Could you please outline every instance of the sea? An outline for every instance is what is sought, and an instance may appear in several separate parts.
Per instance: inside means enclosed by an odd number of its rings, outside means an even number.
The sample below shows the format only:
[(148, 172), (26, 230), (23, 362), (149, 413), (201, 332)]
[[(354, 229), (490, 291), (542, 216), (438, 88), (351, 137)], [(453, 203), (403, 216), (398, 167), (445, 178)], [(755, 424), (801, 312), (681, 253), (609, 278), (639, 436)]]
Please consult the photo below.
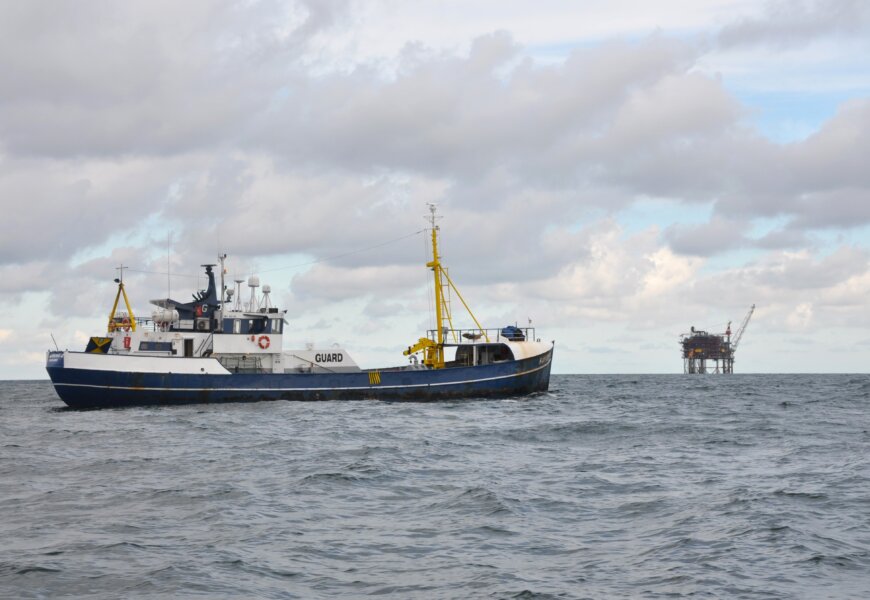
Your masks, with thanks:
[(417, 403), (362, 401), (241, 403), (80, 411), (65, 408), (48, 382), (0, 382), (0, 598), (506, 598), (529, 599), (582, 598), (870, 598), (870, 375), (734, 375), (561, 375), (552, 377), (550, 391), (525, 398)]

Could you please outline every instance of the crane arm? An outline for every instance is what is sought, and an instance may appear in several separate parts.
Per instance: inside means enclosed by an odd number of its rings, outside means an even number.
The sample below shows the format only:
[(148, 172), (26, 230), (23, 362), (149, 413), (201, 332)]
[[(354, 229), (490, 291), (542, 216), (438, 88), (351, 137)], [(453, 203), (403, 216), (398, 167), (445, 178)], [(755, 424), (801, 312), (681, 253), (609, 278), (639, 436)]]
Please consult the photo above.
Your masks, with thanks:
[(736, 350), (739, 343), (753, 314), (756, 307), (755, 304), (753, 304), (743, 320), (735, 335), (735, 339), (731, 346), (732, 350)]
[(423, 350), (436, 347), (438, 345), (431, 340), (427, 338), (420, 338), (418, 342), (414, 345), (407, 348), (402, 354), (406, 356), (417, 353)]

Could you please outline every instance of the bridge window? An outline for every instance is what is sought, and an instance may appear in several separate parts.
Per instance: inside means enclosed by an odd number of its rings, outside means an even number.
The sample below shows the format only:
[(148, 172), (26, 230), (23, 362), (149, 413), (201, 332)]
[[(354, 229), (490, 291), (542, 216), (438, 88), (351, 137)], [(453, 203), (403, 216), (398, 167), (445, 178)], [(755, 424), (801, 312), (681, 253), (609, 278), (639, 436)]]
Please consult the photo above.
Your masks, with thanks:
[(477, 364), (482, 365), (514, 360), (514, 355), (508, 346), (504, 344), (477, 344), (475, 345), (462, 345), (457, 348), (456, 355), (456, 363), (459, 365), (471, 365), (473, 362), (473, 358), (475, 350), (477, 355)]
[(172, 342), (160, 342), (142, 341), (139, 345), (139, 351), (166, 352), (170, 352), (172, 349)]

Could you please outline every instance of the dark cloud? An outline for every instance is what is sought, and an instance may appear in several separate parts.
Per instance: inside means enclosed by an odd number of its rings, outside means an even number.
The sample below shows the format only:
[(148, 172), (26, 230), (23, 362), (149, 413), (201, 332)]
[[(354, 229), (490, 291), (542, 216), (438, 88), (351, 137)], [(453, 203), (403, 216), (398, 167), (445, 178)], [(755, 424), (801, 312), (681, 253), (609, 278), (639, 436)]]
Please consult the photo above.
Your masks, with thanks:
[(505, 168), (525, 180), (554, 181), (575, 186), (584, 142), (599, 137), (603, 127), (637, 87), (655, 84), (664, 75), (681, 72), (691, 63), (691, 48), (655, 36), (638, 44), (614, 44), (599, 48), (578, 50), (561, 66), (540, 66), (525, 60), (514, 66), (510, 64), (518, 49), (508, 35), (500, 33), (475, 40), (468, 57), (438, 56), (400, 66), (395, 78), (385, 78), (367, 68), (288, 83), (289, 95), (250, 141), (271, 152), (298, 163), (321, 161), (359, 171), (386, 168), (472, 180)]
[(416, 289), (421, 283), (422, 269), (410, 267), (367, 267), (352, 269), (346, 269), (322, 265), (316, 265), (305, 273), (294, 275), (291, 285), (295, 297), (301, 301), (313, 300), (318, 301), (324, 300), (334, 302), (363, 297), (371, 293), (388, 294), (392, 292), (405, 292)]
[(796, 217), (790, 226), (794, 229), (800, 230), (813, 229), (846, 229), (866, 226), (870, 221), (870, 189), (866, 188), (853, 189), (837, 189), (816, 194), (809, 194), (799, 197), (796, 202)]
[(739, 18), (733, 23), (723, 28), (719, 35), (719, 43), (726, 47), (745, 45), (764, 45), (776, 47), (786, 47), (803, 46), (816, 39), (827, 37), (849, 35), (859, 35), (866, 36), (870, 28), (870, 5), (864, 0), (776, 0), (765, 3), (762, 15)]
[(664, 230), (663, 235), (673, 250), (679, 253), (705, 257), (744, 246), (748, 242), (744, 233), (747, 226), (746, 222), (734, 221), (715, 216), (710, 222), (698, 225), (682, 225), (678, 224), (670, 226)]
[[(205, 249), (216, 236), (242, 255), (320, 252), (316, 231), (337, 230), (349, 248), (403, 229), (415, 219), (408, 198), (383, 202), (415, 187), (392, 176), (436, 182), (418, 201), (441, 200), (462, 211), (462, 223), (474, 223), (479, 238), (494, 230), (473, 217), (507, 206), (535, 244), (557, 214), (563, 219), (578, 218), (589, 205), (618, 211), (639, 195), (658, 195), (689, 203), (716, 203), (716, 212), (727, 218), (792, 215), (796, 226), (813, 228), (822, 198), (844, 187), (859, 195), (869, 184), (860, 158), (866, 152), (869, 127), (867, 102), (847, 106), (816, 135), (800, 144), (778, 147), (740, 125), (743, 110), (718, 81), (692, 70), (699, 49), (655, 35), (633, 43), (613, 42), (575, 50), (563, 64), (539, 65), (521, 57), (522, 49), (508, 33), (498, 32), (475, 39), (466, 57), (408, 46), (392, 76), (367, 66), (312, 74), (305, 69), (305, 42), (346, 15), (342, 3), (287, 6), (268, 2), (247, 7), (191, 3), (164, 28), (162, 12), (118, 6), (106, 10), (99, 28), (87, 27), (88, 10), (61, 26), (63, 13), (46, 18), (45, 35), (57, 34), (57, 42), (37, 51), (32, 40), (18, 40), (36, 17), (21, 8), (7, 22), (10, 44), (19, 41), (24, 51), (5, 54), (9, 70), (24, 73), (24, 84), (0, 86), (0, 137), (9, 155), (143, 156), (149, 177), (107, 189), (105, 175), (118, 168), (118, 157), (93, 170), (103, 181), (87, 176), (83, 158), (60, 161), (47, 176), (7, 182), (6, 195), (31, 197), (36, 206), (64, 197), (66, 208), (93, 222), (89, 239), (57, 229), (53, 248), (65, 255), (106, 240), (111, 205), (125, 211), (135, 204), (181, 224), (192, 245)], [(17, 259), (15, 235), (7, 237), (0, 255)], [(124, 41), (113, 54), (105, 51), (111, 41)], [(355, 201), (366, 208), (346, 210)], [(63, 219), (63, 208), (51, 207)]]
[(308, 38), (334, 23), (343, 1), (286, 3), (274, 1), (244, 3), (195, 0), (186, 3), (154, 2), (143, 4), (104, 2), (72, 3), (31, 2), (5, 6), (0, 24), (0, 134), (4, 148), (16, 154), (59, 157), (146, 155), (166, 156), (229, 143), (243, 135), (251, 116), (266, 111), (281, 89), (283, 74), (300, 60)]
[(126, 243), (125, 237), (134, 234), (148, 218), (160, 213), (173, 181), (183, 178), (196, 161), (185, 159), (129, 159), (89, 161), (77, 160), (61, 161), (52, 159), (18, 158), (0, 156), (0, 188), (4, 217), (0, 222), (0, 265), (42, 259), (67, 260), (86, 248), (98, 247), (113, 238), (120, 245)]
[(806, 248), (810, 247), (811, 243), (805, 233), (798, 231), (786, 229), (782, 229), (769, 232), (759, 238), (753, 240), (753, 244), (758, 248), (774, 250)]
[(63, 277), (60, 264), (44, 261), (23, 261), (19, 263), (0, 266), (0, 294), (8, 298), (19, 298), (23, 293), (45, 291), (51, 288), (52, 283)]

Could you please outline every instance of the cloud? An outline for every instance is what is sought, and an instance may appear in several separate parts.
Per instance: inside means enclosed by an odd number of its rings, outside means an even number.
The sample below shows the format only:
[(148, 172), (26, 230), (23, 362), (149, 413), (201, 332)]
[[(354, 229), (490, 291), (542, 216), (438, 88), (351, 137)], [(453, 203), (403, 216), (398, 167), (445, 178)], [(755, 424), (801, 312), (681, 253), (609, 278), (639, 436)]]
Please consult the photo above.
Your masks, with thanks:
[[(561, 318), (578, 317), (608, 320), (620, 320), (642, 307), (645, 312), (641, 318), (646, 319), (656, 312), (658, 303), (685, 287), (692, 280), (701, 264), (697, 258), (679, 256), (659, 244), (657, 230), (651, 229), (628, 235), (618, 223), (609, 219), (594, 224), (583, 231), (583, 252), (577, 255), (558, 273), (525, 292), (550, 305), (548, 319), (557, 322)], [(516, 296), (519, 290), (515, 285), (513, 289)]]
[(291, 285), (295, 297), (301, 300), (329, 301), (338, 302), (375, 293), (382, 296), (391, 291), (401, 291), (412, 290), (419, 286), (421, 280), (419, 268), (391, 266), (387, 267), (369, 267), (345, 269), (323, 265), (317, 265), (310, 270), (293, 277)]
[(759, 286), (774, 287), (786, 290), (810, 290), (830, 287), (855, 276), (866, 272), (870, 266), (870, 254), (867, 250), (855, 247), (843, 246), (827, 256), (816, 258), (806, 251), (801, 251), (796, 253), (786, 252), (765, 257), (763, 261), (748, 271)]
[(192, 166), (186, 161), (129, 159), (84, 161), (3, 157), (0, 161), (0, 195), (4, 200), (4, 217), (0, 222), (0, 264), (46, 259), (59, 260), (68, 258), (85, 248), (99, 246), (113, 236), (129, 234), (140, 225), (139, 219), (150, 215), (161, 207), (171, 181)]
[(0, 266), (0, 294), (15, 296), (29, 292), (45, 291), (50, 288), (52, 282), (62, 275), (60, 266), (44, 261), (22, 261), (21, 263), (9, 264)]
[(746, 244), (746, 238), (742, 232), (747, 227), (745, 222), (735, 221), (715, 216), (710, 222), (699, 225), (684, 225), (678, 224), (672, 225), (664, 230), (663, 235), (673, 249), (682, 254), (700, 256), (710, 256), (721, 252), (738, 248)]
[(333, 25), (345, 2), (259, 2), (251, 5), (194, 0), (181, 5), (161, 1), (140, 5), (104, 2), (62, 6), (42, 2), (6, 7), (0, 25), (0, 85), (0, 134), (7, 150), (19, 155), (62, 157), (184, 154), (206, 146), (219, 145), (242, 135), (249, 115), (268, 110), (286, 70), (297, 61), (310, 37)]
[[(534, 64), (511, 35), (500, 31), (473, 39), (467, 55), (405, 49), (393, 76), (364, 65), (312, 75), (301, 59), (279, 64), (291, 41), (298, 50), (305, 20), (267, 2), (244, 14), (192, 5), (193, 17), (208, 16), (214, 28), (193, 34), (185, 24), (175, 24), (160, 34), (159, 43), (184, 48), (187, 63), (155, 50), (156, 40), (146, 36), (135, 56), (154, 56), (152, 70), (164, 73), (141, 99), (167, 116), (159, 125), (132, 112), (118, 113), (123, 127), (112, 126), (112, 110), (81, 99), (104, 93), (87, 79), (68, 81), (69, 93), (51, 97), (57, 105), (74, 104), (73, 111), (53, 110), (48, 135), (38, 149), (43, 116), (14, 115), (16, 96), (10, 92), (7, 130), (0, 127), (7, 150), (17, 155), (75, 156), (54, 162), (46, 177), (22, 176), (23, 159), (13, 159), (3, 191), (14, 197), (26, 196), (56, 212), (51, 223), (68, 222), (74, 211), (96, 224), (88, 234), (57, 227), (50, 251), (65, 255), (102, 242), (123, 226), (111, 213), (129, 214), (133, 206), (159, 206), (164, 219), (196, 224), (183, 236), (202, 250), (219, 236), (244, 254), (318, 251), (310, 232), (324, 230), (323, 222), (354, 215), (358, 225), (335, 223), (337, 231), (378, 233), (387, 223), (373, 211), (345, 211), (352, 196), (362, 205), (390, 211), (404, 223), (412, 222), (407, 203), (443, 200), (471, 213), (537, 198), (569, 217), (579, 218), (585, 206), (623, 207), (640, 194), (669, 196), (687, 203), (716, 202), (717, 212), (732, 220), (777, 215), (803, 215), (792, 226), (808, 230), (816, 225), (819, 199), (847, 185), (857, 194), (868, 185), (858, 157), (867, 149), (867, 103), (847, 107), (816, 136), (795, 147), (776, 147), (740, 125), (744, 111), (718, 80), (692, 69), (699, 49), (656, 34), (631, 43), (615, 41), (574, 50), (561, 65)], [(194, 105), (192, 117), (171, 109), (180, 97), (163, 102), (165, 79), (184, 79), (185, 104)], [(12, 222), (0, 254), (18, 260), (15, 249), (23, 247), (14, 233), (27, 230), (27, 221)], [(119, 23), (126, 9), (117, 9), (100, 35), (133, 36), (132, 25)], [(90, 124), (99, 119), (118, 139), (96, 151), (101, 133)], [(66, 34), (42, 59), (52, 70), (60, 60)], [(133, 111), (141, 89), (115, 99), (119, 111)], [(106, 87), (116, 67), (107, 58), (95, 80)], [(230, 111), (195, 99), (198, 93), (236, 104)], [(324, 28), (335, 19), (304, 11)], [(269, 58), (254, 68), (245, 61), (265, 53)], [(217, 91), (208, 86), (233, 81), (233, 89)], [(248, 34), (256, 26), (267, 32), (259, 40)], [(52, 203), (64, 197), (69, 216)], [(538, 212), (538, 228), (547, 226), (548, 215)], [(40, 99), (40, 84), (23, 86)], [(350, 245), (362, 241), (352, 234), (342, 236)], [(136, 157), (102, 161), (101, 155)], [(142, 18), (146, 24), (159, 18), (150, 12)], [(33, 172), (46, 165), (31, 158)], [(152, 141), (161, 134), (179, 141)], [(62, 148), (75, 139), (76, 152)]]
[(761, 15), (739, 18), (722, 29), (719, 35), (719, 42), (724, 46), (755, 45), (766, 45), (783, 48), (805, 45), (819, 38), (834, 36), (853, 35), (866, 35), (870, 26), (870, 6), (862, 0), (795, 0), (787, 1), (778, 0), (766, 2)]
[(289, 83), (291, 92), (250, 138), (252, 145), (298, 164), (325, 161), (357, 171), (385, 167), (440, 177), (446, 175), (472, 181), (504, 168), (525, 178), (565, 180), (566, 173), (554, 171), (553, 166), (573, 171), (580, 157), (572, 155), (578, 141), (598, 133), (601, 122), (619, 106), (634, 87), (655, 82), (663, 75), (683, 68), (690, 62), (691, 48), (655, 36), (636, 45), (615, 43), (606, 47), (575, 51), (562, 66), (542, 66), (523, 59), (514, 65), (517, 45), (507, 34), (499, 33), (475, 39), (467, 56), (441, 55), (424, 58), (405, 55), (395, 77), (389, 79), (367, 68)]
[(864, 226), (870, 222), (870, 203), (867, 189), (852, 188), (850, 189), (836, 189), (819, 193), (802, 195), (796, 199), (796, 216), (790, 226), (795, 229), (846, 229)]
[(797, 305), (786, 317), (786, 322), (790, 328), (796, 331), (806, 330), (810, 325), (813, 319), (813, 307), (811, 303), (805, 302)]
[(793, 230), (783, 229), (769, 232), (759, 238), (753, 240), (753, 244), (759, 248), (774, 250), (805, 248), (812, 246), (805, 233)]

